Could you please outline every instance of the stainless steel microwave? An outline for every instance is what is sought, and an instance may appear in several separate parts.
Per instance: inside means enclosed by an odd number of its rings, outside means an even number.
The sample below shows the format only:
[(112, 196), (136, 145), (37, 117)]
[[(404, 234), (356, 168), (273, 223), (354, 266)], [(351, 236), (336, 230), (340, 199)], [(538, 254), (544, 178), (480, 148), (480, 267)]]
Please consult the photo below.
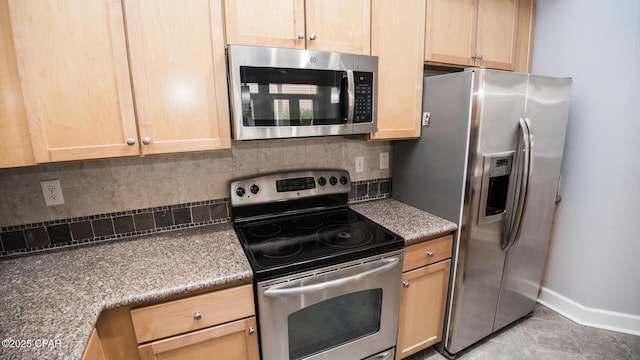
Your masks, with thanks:
[(231, 45), (228, 50), (229, 64), (229, 81), (232, 113), (233, 137), (238, 140), (361, 134), (377, 132), (377, 79), (378, 57), (372, 56), (289, 49)]

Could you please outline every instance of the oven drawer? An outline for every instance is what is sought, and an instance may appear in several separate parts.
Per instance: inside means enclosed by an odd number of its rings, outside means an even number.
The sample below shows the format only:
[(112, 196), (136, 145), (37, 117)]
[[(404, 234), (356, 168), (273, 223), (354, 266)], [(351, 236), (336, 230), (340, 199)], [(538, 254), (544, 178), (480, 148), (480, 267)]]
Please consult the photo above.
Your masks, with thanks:
[(453, 237), (451, 234), (442, 237), (410, 245), (405, 248), (405, 252), (403, 266), (403, 272), (411, 270), (443, 260), (451, 257), (452, 251), (452, 243)]
[(223, 290), (132, 310), (131, 315), (135, 333), (138, 343), (142, 343), (212, 326), (255, 315), (253, 292), (251, 284)]

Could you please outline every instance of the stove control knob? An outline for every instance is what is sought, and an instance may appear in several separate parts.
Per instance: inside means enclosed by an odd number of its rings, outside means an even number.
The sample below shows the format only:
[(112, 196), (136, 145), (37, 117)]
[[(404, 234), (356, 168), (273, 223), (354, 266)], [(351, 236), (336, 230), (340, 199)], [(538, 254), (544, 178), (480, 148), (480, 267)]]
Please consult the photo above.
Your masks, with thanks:
[(331, 186), (332, 185), (336, 185), (338, 181), (336, 177), (332, 176), (329, 181), (330, 181)]
[(342, 176), (340, 179), (340, 183), (343, 185), (346, 185), (348, 182), (348, 178), (346, 176)]
[(324, 177), (320, 177), (318, 180), (318, 184), (321, 186), (324, 186), (326, 183), (326, 179)]
[(244, 196), (245, 192), (246, 192), (244, 188), (242, 187), (238, 187), (236, 190), (236, 195), (240, 197)]
[(258, 193), (260, 189), (258, 185), (254, 184), (250, 186), (250, 191), (252, 194), (256, 194)]

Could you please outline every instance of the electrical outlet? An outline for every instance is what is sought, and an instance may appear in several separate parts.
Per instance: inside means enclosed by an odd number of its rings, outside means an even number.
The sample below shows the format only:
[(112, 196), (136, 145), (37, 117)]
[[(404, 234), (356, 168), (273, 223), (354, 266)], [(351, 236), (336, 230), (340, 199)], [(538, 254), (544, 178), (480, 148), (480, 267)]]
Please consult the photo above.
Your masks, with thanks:
[(389, 152), (381, 152), (380, 155), (380, 164), (379, 168), (382, 169), (387, 169), (389, 166)]
[(41, 181), (41, 186), (46, 206), (51, 206), (65, 204), (59, 180), (50, 180), (48, 181)]
[(364, 172), (364, 157), (362, 156), (357, 156), (355, 159), (355, 169), (356, 173), (359, 173)]

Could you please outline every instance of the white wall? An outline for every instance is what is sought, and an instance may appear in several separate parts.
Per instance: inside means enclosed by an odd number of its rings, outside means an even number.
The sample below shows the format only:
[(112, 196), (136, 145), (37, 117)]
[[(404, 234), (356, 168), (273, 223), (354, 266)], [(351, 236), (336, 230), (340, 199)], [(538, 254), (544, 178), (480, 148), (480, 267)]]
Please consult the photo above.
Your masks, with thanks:
[(562, 201), (558, 210), (544, 289), (539, 300), (581, 323), (640, 334), (640, 0), (594, 1), (572, 0), (537, 0), (532, 73), (556, 76), (571, 76), (574, 80), (571, 109), (563, 162)]

